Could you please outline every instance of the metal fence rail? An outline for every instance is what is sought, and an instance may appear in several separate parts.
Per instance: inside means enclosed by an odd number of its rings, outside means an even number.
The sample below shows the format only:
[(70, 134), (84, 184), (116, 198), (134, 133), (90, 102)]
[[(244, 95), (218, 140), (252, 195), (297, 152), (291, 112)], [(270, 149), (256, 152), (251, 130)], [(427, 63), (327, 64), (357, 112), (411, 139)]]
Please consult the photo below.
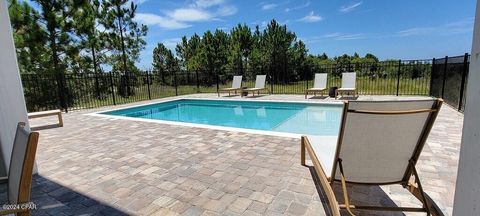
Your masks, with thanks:
[[(464, 61), (459, 61), (457, 56), (452, 58), (425, 60), (411, 60), (389, 61), (366, 64), (339, 64), (325, 65), (313, 71), (295, 71), (289, 74), (262, 69), (262, 71), (246, 70), (242, 74), (226, 71), (145, 71), (138, 73), (126, 75), (112, 72), (95, 74), (89, 73), (47, 74), (22, 74), (22, 79), (28, 112), (62, 108), (67, 111), (72, 110), (93, 108), (180, 95), (199, 93), (214, 93), (220, 88), (230, 87), (234, 75), (243, 75), (243, 86), (254, 87), (256, 75), (267, 74), (267, 86), (272, 94), (303, 94), (306, 88), (313, 87), (315, 73), (328, 73), (328, 87), (341, 87), (341, 72), (357, 72), (356, 86), (359, 94), (368, 95), (429, 95), (446, 98), (446, 103), (457, 104), (460, 111), (464, 102), (464, 96), (465, 82), (469, 70)], [(446, 61), (447, 69), (443, 66)]]

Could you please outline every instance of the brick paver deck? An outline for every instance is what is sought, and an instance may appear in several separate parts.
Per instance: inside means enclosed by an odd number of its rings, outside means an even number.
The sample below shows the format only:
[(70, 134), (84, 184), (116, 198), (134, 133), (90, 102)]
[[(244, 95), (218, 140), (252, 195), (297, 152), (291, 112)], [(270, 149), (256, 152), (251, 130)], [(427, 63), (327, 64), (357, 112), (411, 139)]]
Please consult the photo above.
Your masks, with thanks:
[[(323, 194), (316, 185), (312, 176), (313, 168), (300, 165), (300, 139), (246, 133), (106, 118), (84, 115), (86, 113), (107, 109), (102, 108), (64, 114), (64, 127), (40, 130), (40, 142), (37, 155), (38, 174), (34, 178), (32, 200), (38, 205), (32, 215), (122, 215), (127, 214), (148, 215), (325, 215)], [(447, 215), (451, 215), (458, 160), (463, 115), (444, 105), (418, 163), (419, 172), (426, 192), (434, 199)], [(418, 205), (414, 198), (397, 186), (367, 187), (350, 187), (353, 202), (388, 205)], [(264, 100), (304, 100), (302, 95), (271, 95), (257, 98)], [(361, 96), (359, 100), (384, 99), (401, 99), (405, 97), (371, 96)], [(30, 122), (34, 125), (45, 124), (49, 119), (36, 119)], [(183, 97), (215, 97), (212, 93)], [(5, 185), (0, 196), (5, 200)], [(135, 104), (151, 103), (147, 101)], [(386, 213), (378, 212), (380, 216)]]

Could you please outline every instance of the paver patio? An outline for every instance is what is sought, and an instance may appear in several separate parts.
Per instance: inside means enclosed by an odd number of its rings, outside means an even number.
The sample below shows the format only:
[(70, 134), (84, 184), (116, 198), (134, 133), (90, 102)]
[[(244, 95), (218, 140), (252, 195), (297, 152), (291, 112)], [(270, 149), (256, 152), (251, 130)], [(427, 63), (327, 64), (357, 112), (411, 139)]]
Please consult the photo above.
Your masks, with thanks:
[[(218, 130), (90, 116), (84, 114), (107, 109), (112, 107), (72, 112), (64, 115), (64, 127), (40, 129), (40, 140), (37, 155), (38, 174), (34, 178), (32, 200), (38, 205), (32, 215), (74, 215), (89, 214), (120, 215), (124, 214), (151, 215), (325, 215), (323, 193), (318, 188), (312, 175), (313, 168), (300, 166), (300, 139)], [(445, 105), (441, 111), (418, 163), (418, 169), (425, 190), (437, 203), (446, 214), (450, 215), (452, 210), (461, 134), (463, 115)], [(388, 205), (418, 205), (414, 198), (397, 186), (367, 187), (351, 187), (353, 202)], [(251, 99), (274, 100), (293, 100), (304, 101), (303, 95), (270, 95)], [(359, 100), (405, 99), (407, 97), (373, 96), (361, 96)], [(36, 127), (55, 120), (46, 118), (32, 120), (31, 124)], [(212, 98), (215, 94), (196, 94), (182, 97), (192, 97)], [(0, 198), (6, 200), (5, 185)], [(134, 104), (152, 103), (151, 100)], [(384, 216), (385, 211), (376, 213)]]

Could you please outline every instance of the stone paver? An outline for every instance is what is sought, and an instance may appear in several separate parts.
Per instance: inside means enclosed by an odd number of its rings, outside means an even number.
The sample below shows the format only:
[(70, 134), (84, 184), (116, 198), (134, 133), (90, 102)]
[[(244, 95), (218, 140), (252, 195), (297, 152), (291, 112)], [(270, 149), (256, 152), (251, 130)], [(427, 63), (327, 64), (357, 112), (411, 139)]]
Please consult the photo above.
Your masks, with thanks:
[[(64, 115), (64, 127), (40, 130), (40, 141), (37, 153), (37, 162), (39, 174), (35, 176), (32, 191), (32, 200), (38, 205), (32, 215), (82, 215), (225, 215), (325, 215), (323, 194), (318, 191), (309, 168), (300, 165), (300, 139), (218, 130), (98, 117), (83, 114), (112, 108), (111, 107), (73, 112)], [(456, 177), (463, 115), (445, 105), (440, 114), (418, 163), (418, 168), (425, 190), (447, 214), (451, 215)], [(418, 205), (410, 195), (397, 186), (367, 187), (349, 186), (353, 203), (362, 203), (389, 205)], [(287, 100), (304, 101), (303, 95), (271, 95), (255, 98), (263, 100)], [(406, 97), (372, 96), (361, 96), (358, 100), (389, 99), (401, 99)], [(53, 119), (44, 118), (31, 121), (32, 126), (41, 125)], [(183, 96), (191, 98), (200, 97), (205, 98), (216, 97), (213, 93)], [(3, 185), (1, 197), (5, 199), (6, 190)], [(148, 101), (133, 104), (152, 103)]]

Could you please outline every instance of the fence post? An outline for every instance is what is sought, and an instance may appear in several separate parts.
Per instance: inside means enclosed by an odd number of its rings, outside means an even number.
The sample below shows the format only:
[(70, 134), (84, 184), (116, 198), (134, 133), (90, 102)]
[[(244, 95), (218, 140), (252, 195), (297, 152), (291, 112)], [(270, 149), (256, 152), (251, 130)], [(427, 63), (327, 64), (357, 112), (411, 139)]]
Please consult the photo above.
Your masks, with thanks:
[(433, 78), (435, 71), (435, 64), (436, 60), (434, 57), (432, 60), (431, 72), (430, 79), (430, 83), (429, 96), (433, 96), (432, 88), (433, 86)]
[(444, 94), (446, 79), (446, 75), (448, 64), (448, 56), (445, 56), (444, 68), (443, 75), (442, 89), (441, 94), (441, 98), (444, 98)]
[(174, 72), (174, 78), (175, 92), (176, 96), (178, 96), (178, 91), (177, 78), (177, 74), (178, 73)]
[(216, 91), (218, 94), (219, 90), (219, 74), (217, 70), (216, 69), (215, 75), (216, 73), (216, 87), (217, 91)]
[(149, 71), (146, 71), (147, 87), (148, 92), (148, 96), (149, 100), (153, 99), (151, 97), (150, 80), (150, 76), (149, 78), (150, 74)]
[(397, 79), (397, 83), (396, 96), (399, 96), (400, 78), (401, 68), (401, 60), (399, 60), (398, 63)]
[(196, 81), (197, 93), (200, 93), (199, 81), (199, 77), (198, 70), (199, 69), (195, 70), (196, 77)]
[(65, 87), (65, 75), (62, 71), (62, 73), (58, 73), (56, 76), (57, 80), (58, 96), (59, 96), (60, 104), (61, 108), (63, 108), (65, 112), (68, 112), (68, 104), (67, 99), (65, 93), (66, 88)]
[(304, 67), (303, 69), (304, 73), (304, 77), (306, 84), (306, 89), (308, 89), (308, 81), (306, 73), (306, 69)]
[(273, 74), (271, 68), (269, 68), (270, 76), (269, 74), (270, 81), (270, 85), (271, 91), (270, 91), (271, 93), (269, 94), (274, 94), (274, 78), (275, 80), (274, 76), (274, 72)]
[(109, 72), (110, 81), (111, 83), (110, 82), (111, 86), (110, 84), (112, 94), (113, 104), (114, 105), (116, 105), (116, 101), (115, 96), (114, 87), (113, 76), (112, 72)]
[(465, 87), (466, 75), (468, 71), (469, 67), (468, 66), (468, 53), (465, 53), (463, 65), (462, 77), (461, 82), (460, 93), (458, 109), (460, 111), (462, 110), (463, 104), (464, 91)]

